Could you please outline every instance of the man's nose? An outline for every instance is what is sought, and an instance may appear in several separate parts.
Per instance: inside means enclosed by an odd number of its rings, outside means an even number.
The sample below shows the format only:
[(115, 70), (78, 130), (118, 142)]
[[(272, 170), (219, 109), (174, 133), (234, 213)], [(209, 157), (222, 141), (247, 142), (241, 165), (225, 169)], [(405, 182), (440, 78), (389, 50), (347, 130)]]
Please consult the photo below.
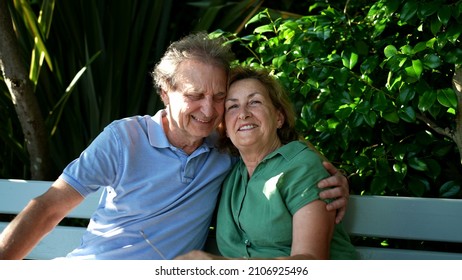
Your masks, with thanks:
[(213, 99), (214, 98), (206, 96), (202, 101), (201, 110), (204, 115), (204, 116), (209, 117), (213, 116), (214, 110), (214, 104)]

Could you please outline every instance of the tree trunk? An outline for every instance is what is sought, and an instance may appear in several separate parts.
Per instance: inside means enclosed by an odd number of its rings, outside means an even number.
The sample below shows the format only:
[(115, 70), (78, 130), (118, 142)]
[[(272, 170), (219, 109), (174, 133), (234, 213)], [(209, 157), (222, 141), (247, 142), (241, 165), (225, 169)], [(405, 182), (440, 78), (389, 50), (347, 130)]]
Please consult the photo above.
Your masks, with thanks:
[(26, 147), (29, 154), (30, 161), (31, 179), (41, 180), (45, 180), (49, 179), (50, 165), (50, 157), (48, 149), (48, 139), (44, 123), (37, 100), (34, 93), (34, 89), (32, 84), (28, 77), (28, 72), (20, 53), (20, 47), (14, 32), (11, 16), (9, 12), (8, 4), (6, 0), (0, 0), (0, 66), (5, 82), (8, 87), (17, 114), (22, 127)]
[(458, 104), (456, 119), (456, 127), (454, 131), (454, 135), (453, 139), (456, 144), (458, 148), (461, 161), (461, 165), (462, 163), (462, 66), (458, 66), (460, 67), (456, 67), (452, 82), (454, 91), (456, 92)]

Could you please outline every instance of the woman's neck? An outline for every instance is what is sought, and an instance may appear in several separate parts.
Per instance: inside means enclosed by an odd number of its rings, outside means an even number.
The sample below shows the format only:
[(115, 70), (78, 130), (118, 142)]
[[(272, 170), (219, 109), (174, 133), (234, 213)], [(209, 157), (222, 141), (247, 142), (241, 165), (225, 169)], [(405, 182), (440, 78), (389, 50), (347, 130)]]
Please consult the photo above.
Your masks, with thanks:
[(251, 177), (256, 168), (263, 159), (269, 154), (277, 149), (282, 146), (281, 142), (278, 137), (273, 143), (266, 145), (261, 145), (257, 148), (253, 147), (249, 147), (248, 149), (244, 148), (240, 149), (240, 155), (247, 169), (249, 177)]

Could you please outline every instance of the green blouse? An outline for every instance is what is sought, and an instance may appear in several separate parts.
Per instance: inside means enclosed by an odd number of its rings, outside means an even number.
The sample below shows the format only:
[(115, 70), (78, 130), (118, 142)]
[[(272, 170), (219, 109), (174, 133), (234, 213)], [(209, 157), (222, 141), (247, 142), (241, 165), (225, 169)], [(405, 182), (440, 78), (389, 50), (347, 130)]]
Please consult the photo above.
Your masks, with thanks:
[[(305, 205), (319, 198), (320, 189), (316, 186), (320, 180), (329, 176), (319, 156), (302, 142), (294, 141), (267, 155), (258, 166), (249, 180), (247, 170), (242, 160), (236, 164), (224, 182), (217, 218), (217, 242), (221, 255), (229, 257), (256, 257), (265, 258), (283, 256), (290, 256), (292, 240), (292, 215)], [(331, 259), (357, 259), (356, 252), (341, 224), (335, 227), (330, 254)]]

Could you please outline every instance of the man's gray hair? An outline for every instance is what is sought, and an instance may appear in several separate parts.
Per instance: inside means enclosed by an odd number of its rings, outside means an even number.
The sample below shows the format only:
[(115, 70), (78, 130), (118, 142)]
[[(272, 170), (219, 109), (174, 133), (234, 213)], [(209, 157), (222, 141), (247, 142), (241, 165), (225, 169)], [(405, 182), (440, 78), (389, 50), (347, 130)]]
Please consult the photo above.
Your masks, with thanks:
[(183, 61), (191, 59), (221, 67), (228, 73), (229, 71), (230, 65), (234, 57), (230, 44), (223, 44), (227, 41), (221, 37), (211, 39), (206, 32), (199, 32), (187, 36), (179, 40), (172, 43), (167, 49), (163, 56), (153, 69), (152, 76), (154, 80), (154, 84), (159, 94), (160, 94), (162, 89), (167, 90), (175, 87), (176, 83), (175, 78), (176, 71), (180, 63)]

